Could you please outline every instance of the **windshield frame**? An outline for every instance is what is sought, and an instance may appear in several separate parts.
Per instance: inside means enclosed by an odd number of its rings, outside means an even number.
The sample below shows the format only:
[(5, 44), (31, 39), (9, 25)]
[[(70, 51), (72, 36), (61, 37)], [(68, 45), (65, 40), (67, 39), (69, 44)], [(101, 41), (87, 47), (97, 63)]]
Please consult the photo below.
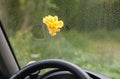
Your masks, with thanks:
[(17, 60), (13, 51), (10, 43), (7, 36), (3, 26), (0, 20), (0, 49), (1, 47), (0, 52), (0, 59), (2, 60), (0, 60), (2, 64), (1, 65), (2, 68), (0, 68), (1, 69), (0, 72), (7, 78), (9, 78), (11, 76), (20, 69), (20, 67)]

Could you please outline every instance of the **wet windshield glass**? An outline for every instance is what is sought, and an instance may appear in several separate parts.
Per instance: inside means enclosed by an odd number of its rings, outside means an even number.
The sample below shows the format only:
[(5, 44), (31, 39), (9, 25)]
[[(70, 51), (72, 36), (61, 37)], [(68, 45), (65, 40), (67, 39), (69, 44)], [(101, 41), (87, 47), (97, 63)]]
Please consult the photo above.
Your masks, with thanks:
[[(4, 0), (0, 0), (0, 19), (1, 19), (10, 41), (13, 49), (20, 65), (22, 67), (26, 65), (29, 61), (37, 61), (45, 59), (63, 59), (69, 61), (78, 65), (83, 68), (84, 68), (99, 72), (108, 76), (112, 78), (117, 79), (119, 78), (120, 70), (119, 71), (120, 65), (120, 34), (120, 1), (118, 0), (63, 0), (8, 0), (10, 1)], [(53, 22), (50, 18), (54, 19), (54, 21)], [(45, 20), (46, 17), (49, 20)]]

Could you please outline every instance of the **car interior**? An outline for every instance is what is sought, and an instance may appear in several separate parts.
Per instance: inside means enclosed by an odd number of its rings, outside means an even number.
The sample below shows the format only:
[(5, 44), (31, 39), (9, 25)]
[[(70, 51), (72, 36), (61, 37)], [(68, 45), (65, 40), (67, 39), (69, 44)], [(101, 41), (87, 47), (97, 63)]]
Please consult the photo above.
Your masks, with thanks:
[(0, 0), (0, 79), (110, 79), (119, 78), (119, 68), (120, 66), (118, 61), (120, 57), (120, 47), (120, 38), (119, 34), (120, 32), (120, 21), (119, 17), (120, 11), (120, 1), (118, 0), (79, 0), (21, 0), (8, 0), (10, 1), (4, 0)]
[[(20, 68), (18, 63), (13, 52), (4, 30), (2, 25), (0, 22), (0, 49), (1, 47), (0, 52), (0, 79), (22, 79), (26, 78), (26, 77), (30, 79), (57, 79), (55, 78), (60, 79), (67, 79), (65, 78), (70, 79), (79, 79), (77, 78), (82, 79), (110, 79), (109, 77), (99, 74), (98, 73), (87, 70), (81, 68), (76, 65), (66, 61), (55, 59), (42, 60), (37, 62), (32, 63), (21, 69)], [(56, 68), (42, 75), (39, 75), (40, 71), (41, 70), (47, 68)], [(26, 76), (30, 76), (28, 77)]]

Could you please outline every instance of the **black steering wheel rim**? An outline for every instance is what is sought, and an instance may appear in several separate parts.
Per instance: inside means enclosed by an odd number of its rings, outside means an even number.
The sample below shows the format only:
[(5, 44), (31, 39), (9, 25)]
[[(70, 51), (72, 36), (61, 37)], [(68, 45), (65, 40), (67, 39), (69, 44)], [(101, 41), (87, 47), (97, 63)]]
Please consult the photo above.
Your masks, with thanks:
[(84, 72), (86, 71), (84, 71), (79, 67), (76, 65), (66, 61), (57, 59), (46, 59), (48, 60), (44, 60), (36, 62), (27, 66), (23, 68), (11, 77), (10, 79), (23, 79), (30, 74), (38, 70), (44, 69), (47, 68), (59, 68), (69, 71), (79, 78), (82, 79), (91, 79), (87, 73)]

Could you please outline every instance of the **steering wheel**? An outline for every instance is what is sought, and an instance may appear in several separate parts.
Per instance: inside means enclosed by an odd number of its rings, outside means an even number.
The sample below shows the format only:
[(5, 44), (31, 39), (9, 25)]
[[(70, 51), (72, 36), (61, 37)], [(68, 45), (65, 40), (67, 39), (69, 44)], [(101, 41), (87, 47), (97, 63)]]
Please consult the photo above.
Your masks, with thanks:
[(24, 78), (32, 73), (37, 71), (40, 70), (47, 68), (57, 68), (68, 71), (75, 75), (78, 79), (91, 79), (87, 73), (84, 72), (86, 71), (84, 71), (79, 67), (76, 65), (66, 61), (57, 59), (46, 59), (48, 60), (44, 60), (36, 62), (26, 66), (13, 75), (10, 79), (24, 79)]

